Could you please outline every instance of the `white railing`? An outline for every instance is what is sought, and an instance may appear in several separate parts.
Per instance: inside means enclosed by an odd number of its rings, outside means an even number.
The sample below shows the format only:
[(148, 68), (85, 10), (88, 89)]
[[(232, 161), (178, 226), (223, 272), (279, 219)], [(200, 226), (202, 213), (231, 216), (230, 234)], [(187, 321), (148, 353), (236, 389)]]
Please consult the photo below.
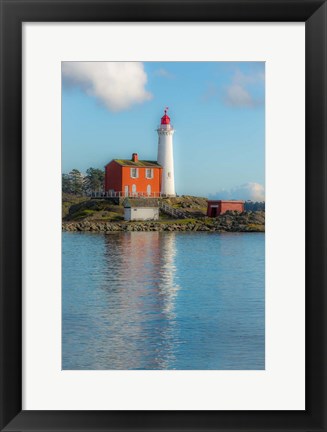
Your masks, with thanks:
[(176, 218), (187, 218), (187, 216), (182, 212), (170, 206), (163, 202), (160, 202), (159, 205), (160, 209), (164, 212)]
[(129, 193), (122, 191), (106, 191), (108, 192), (100, 191), (93, 191), (88, 193), (90, 197), (99, 198), (123, 198), (127, 197), (142, 198), (157, 198), (164, 197), (167, 195), (157, 192), (150, 193), (144, 192), (127, 192)]

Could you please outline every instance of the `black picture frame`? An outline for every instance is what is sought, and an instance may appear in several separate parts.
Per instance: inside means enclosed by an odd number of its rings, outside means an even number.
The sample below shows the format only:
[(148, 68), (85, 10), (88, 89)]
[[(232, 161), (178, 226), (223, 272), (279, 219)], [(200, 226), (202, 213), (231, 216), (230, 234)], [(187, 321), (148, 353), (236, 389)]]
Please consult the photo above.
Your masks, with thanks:
[[(0, 402), (0, 431), (214, 431), (241, 431), (250, 430), (271, 431), (326, 431), (327, 397), (327, 369), (326, 344), (327, 326), (326, 264), (326, 107), (327, 55), (326, 51), (327, 17), (326, 1), (316, 0), (165, 0), (149, 1), (79, 0), (1, 0), (1, 166), (0, 170), (1, 192), (1, 221), (0, 275), (1, 279)], [(306, 411), (22, 411), (22, 187), (22, 22), (35, 22), (163, 21), (280, 22), (306, 22), (306, 178), (306, 281)], [(293, 218), (304, 209), (304, 203), (293, 203), (288, 210)]]

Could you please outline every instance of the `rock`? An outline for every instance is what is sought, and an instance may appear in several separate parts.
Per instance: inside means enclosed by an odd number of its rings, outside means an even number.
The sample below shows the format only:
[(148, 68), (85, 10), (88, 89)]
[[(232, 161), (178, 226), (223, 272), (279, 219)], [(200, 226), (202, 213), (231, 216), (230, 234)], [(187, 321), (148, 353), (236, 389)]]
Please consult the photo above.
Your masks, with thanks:
[(62, 230), (70, 232), (79, 231), (106, 232), (113, 232), (126, 231), (130, 232), (135, 231), (139, 232), (154, 231), (162, 232), (163, 231), (200, 231), (223, 232), (264, 232), (265, 228), (265, 212), (260, 211), (254, 212), (246, 212), (242, 213), (232, 212), (228, 212), (216, 218), (200, 217), (195, 222), (181, 223), (177, 219), (175, 223), (163, 223), (154, 221), (144, 222), (123, 222), (91, 221), (93, 220), (62, 222)]

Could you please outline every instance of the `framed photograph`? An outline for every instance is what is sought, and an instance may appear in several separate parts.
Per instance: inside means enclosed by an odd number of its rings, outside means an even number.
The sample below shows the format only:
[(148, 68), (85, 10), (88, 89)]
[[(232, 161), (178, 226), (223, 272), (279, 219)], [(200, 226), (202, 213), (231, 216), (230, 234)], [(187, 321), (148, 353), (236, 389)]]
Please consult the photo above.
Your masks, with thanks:
[(326, 157), (326, 1), (241, 1), (221, 2), (61, 1), (17, 2), (2, 0), (1, 5), (1, 301), (1, 431), (49, 430), (56, 431), (79, 430), (199, 430), (326, 430), (326, 297), (325, 293)]

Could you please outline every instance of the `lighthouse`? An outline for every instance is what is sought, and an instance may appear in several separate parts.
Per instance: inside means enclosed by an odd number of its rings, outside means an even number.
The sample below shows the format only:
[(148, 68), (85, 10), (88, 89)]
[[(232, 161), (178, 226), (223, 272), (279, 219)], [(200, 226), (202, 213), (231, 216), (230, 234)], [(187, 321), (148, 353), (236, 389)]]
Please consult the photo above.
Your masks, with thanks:
[(158, 134), (158, 155), (157, 160), (158, 164), (162, 166), (161, 193), (168, 196), (175, 196), (174, 170), (173, 149), (173, 138), (174, 130), (170, 122), (170, 118), (167, 114), (168, 107), (164, 111), (164, 115), (161, 119), (161, 123), (157, 130)]

